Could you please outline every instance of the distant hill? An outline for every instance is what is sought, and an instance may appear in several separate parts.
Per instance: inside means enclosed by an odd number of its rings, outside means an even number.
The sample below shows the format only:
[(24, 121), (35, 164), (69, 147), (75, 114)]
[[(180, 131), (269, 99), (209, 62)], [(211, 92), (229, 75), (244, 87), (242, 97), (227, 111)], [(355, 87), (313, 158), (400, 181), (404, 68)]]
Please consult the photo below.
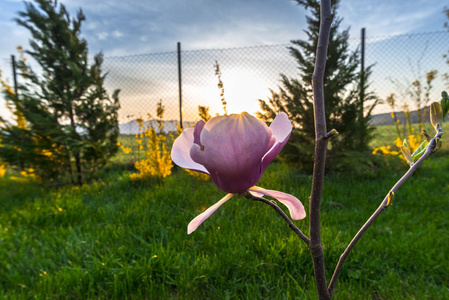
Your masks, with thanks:
[[(394, 125), (394, 120), (391, 115), (391, 112), (387, 113), (384, 113), (371, 116), (370, 124), (374, 126), (387, 125)], [(396, 116), (396, 118), (400, 120), (400, 125), (405, 124), (406, 120), (406, 118), (405, 114), (401, 111), (402, 112), (395, 112)], [(411, 118), (412, 124), (414, 124), (418, 123), (418, 113), (416, 110), (409, 113)], [(430, 122), (430, 120), (429, 107), (426, 108), (426, 113), (425, 122)]]
[[(119, 130), (121, 135), (134, 135), (139, 133), (139, 124), (135, 121), (137, 120), (133, 120), (129, 122), (124, 124), (119, 124)], [(177, 124), (179, 124), (179, 121), (173, 120), (168, 120), (164, 122), (163, 134), (164, 133), (176, 132), (177, 128)], [(183, 122), (183, 128), (193, 127), (195, 124), (195, 122), (185, 121), (187, 122)], [(156, 133), (159, 133), (159, 130), (157, 122), (154, 118), (152, 121), (151, 119), (151, 126), (156, 129)], [(149, 124), (150, 121), (144, 121), (144, 125), (146, 129), (147, 128)]]
[[(394, 125), (394, 120), (391, 116), (391, 112), (386, 113), (378, 114), (372, 116), (370, 122), (372, 126), (390, 125)], [(119, 124), (120, 135), (134, 135), (139, 133), (139, 126), (135, 119), (129, 122), (124, 124)], [(163, 133), (176, 132), (179, 121), (175, 120), (167, 120), (164, 124)], [(400, 120), (400, 125), (405, 124), (406, 120), (405, 114), (401, 111), (402, 112), (395, 112), (396, 118)], [(418, 115), (417, 111), (410, 112), (412, 124), (418, 123)], [(183, 128), (194, 127), (196, 122), (190, 121), (184, 121), (183, 124)], [(159, 130), (156, 119), (151, 120), (153, 128), (155, 128), (157, 133), (159, 133)], [(426, 115), (425, 122), (430, 122), (429, 107), (426, 107)], [(144, 121), (145, 128), (147, 127), (150, 121)]]

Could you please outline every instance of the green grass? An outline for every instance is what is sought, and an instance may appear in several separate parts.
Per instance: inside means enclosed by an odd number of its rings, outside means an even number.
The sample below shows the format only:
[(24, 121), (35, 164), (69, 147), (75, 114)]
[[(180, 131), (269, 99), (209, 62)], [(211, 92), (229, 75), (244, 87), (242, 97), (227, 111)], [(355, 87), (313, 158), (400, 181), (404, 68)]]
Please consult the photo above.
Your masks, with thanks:
[[(398, 134), (395, 125), (383, 125), (379, 126), (375, 126), (374, 137), (370, 144), (371, 147), (376, 148), (381, 146), (385, 146), (394, 144), (394, 141), (398, 138)], [(424, 123), (424, 129), (433, 137), (435, 131), (430, 123)], [(402, 138), (408, 138), (408, 130), (405, 130), (402, 124), (400, 127)], [(421, 134), (418, 124), (413, 124), (413, 128), (416, 135), (420, 136)]]
[[(199, 212), (225, 195), (210, 182), (199, 181), (179, 169), (164, 181), (130, 182), (126, 171), (111, 169), (102, 173), (96, 182), (79, 188), (46, 189), (31, 183), (18, 183), (6, 177), (0, 179), (0, 298), (62, 298), (85, 299), (90, 298), (127, 299), (316, 299), (310, 254), (304, 245), (272, 209), (262, 203), (236, 198), (229, 201), (191, 235), (186, 234), (187, 225)], [(379, 218), (353, 250), (340, 276), (334, 299), (449, 299), (449, 190), (449, 157), (431, 157), (396, 194), (393, 204)], [(336, 174), (327, 177), (322, 202), (322, 229), (327, 271), (329, 278), (340, 254), (360, 227), (377, 207), (389, 189), (402, 175), (396, 171), (385, 170), (364, 175)], [(267, 170), (259, 185), (266, 188), (280, 190), (296, 195), (306, 206), (311, 186), (311, 178), (286, 165), (273, 163)], [(295, 222), (304, 232), (308, 231), (308, 218)]]

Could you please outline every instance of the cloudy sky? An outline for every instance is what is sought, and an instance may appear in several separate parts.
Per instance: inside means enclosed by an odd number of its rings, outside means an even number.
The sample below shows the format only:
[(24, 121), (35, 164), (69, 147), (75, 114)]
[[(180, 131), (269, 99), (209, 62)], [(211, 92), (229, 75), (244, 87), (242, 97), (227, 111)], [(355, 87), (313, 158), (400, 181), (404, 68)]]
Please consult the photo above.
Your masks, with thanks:
[[(60, 0), (73, 16), (81, 6), (87, 19), (82, 30), (82, 35), (87, 40), (91, 54), (102, 51), (106, 57), (172, 51), (176, 50), (176, 42), (181, 41), (183, 50), (211, 49), (262, 45), (285, 44), (293, 39), (304, 38), (303, 30), (306, 26), (306, 11), (291, 0), (230, 0), (224, 1), (210, 0)], [(446, 20), (443, 11), (445, 4), (440, 0), (411, 0), (407, 1), (381, 0), (342, 0), (338, 13), (343, 19), (342, 28), (351, 27), (351, 37), (360, 38), (360, 28), (366, 27), (368, 37), (425, 32), (444, 31), (443, 25)], [(14, 20), (18, 11), (24, 10), (23, 0), (0, 0), (0, 69), (8, 69), (10, 55), (16, 53), (15, 48), (19, 45), (27, 47), (29, 36), (28, 31), (17, 25)], [(7, 76), (11, 72), (4, 72)]]
[[(172, 0), (60, 0), (73, 15), (81, 6), (88, 20), (84, 24), (83, 34), (87, 41), (92, 52), (102, 51), (108, 56), (165, 51), (170, 51), (175, 48), (176, 42), (181, 41), (184, 49), (216, 48), (286, 43), (290, 40), (303, 37), (302, 30), (305, 26), (304, 9), (291, 0)], [(341, 0), (339, 15), (344, 18), (343, 27), (351, 27), (352, 36), (359, 36), (361, 27), (366, 27), (368, 36), (388, 35), (443, 30), (445, 18), (442, 12), (444, 8), (444, 0), (412, 0), (408, 1), (376, 0)], [(27, 45), (29, 36), (27, 31), (16, 24), (13, 20), (24, 7), (23, 0), (0, 0), (0, 58), (8, 58), (17, 45)]]

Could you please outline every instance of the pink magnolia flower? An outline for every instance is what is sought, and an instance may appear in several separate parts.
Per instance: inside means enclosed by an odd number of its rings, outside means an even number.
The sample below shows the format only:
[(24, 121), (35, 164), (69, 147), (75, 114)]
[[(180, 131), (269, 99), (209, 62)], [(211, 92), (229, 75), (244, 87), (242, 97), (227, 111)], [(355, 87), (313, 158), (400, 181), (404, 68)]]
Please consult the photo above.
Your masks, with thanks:
[(228, 194), (218, 202), (192, 220), (188, 226), (188, 235), (192, 232), (209, 217), (224, 203), (235, 195), (248, 191), (254, 195), (259, 197), (264, 195), (275, 198), (288, 208), (292, 219), (297, 220), (303, 219), (306, 215), (302, 203), (294, 196), (278, 191), (268, 190), (255, 186), (260, 179), (269, 164), (281, 151), (291, 134), (292, 126), (285, 113), (279, 113), (269, 127), (262, 121), (245, 112), (240, 114), (233, 114), (229, 116), (218, 116), (211, 119), (207, 122), (198, 121), (194, 128), (188, 128), (175, 140), (171, 153), (171, 157), (175, 164), (181, 167), (208, 174), (217, 187)]

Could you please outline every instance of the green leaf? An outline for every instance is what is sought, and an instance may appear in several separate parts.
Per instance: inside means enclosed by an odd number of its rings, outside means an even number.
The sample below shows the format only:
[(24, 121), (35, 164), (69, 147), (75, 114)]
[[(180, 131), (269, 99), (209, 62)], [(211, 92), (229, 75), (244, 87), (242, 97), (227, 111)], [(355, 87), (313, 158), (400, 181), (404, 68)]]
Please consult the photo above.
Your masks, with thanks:
[(427, 149), (427, 146), (419, 152), (413, 155), (412, 156), (414, 162), (415, 162), (424, 154)]
[(419, 147), (415, 150), (411, 156), (412, 156), (413, 162), (415, 162), (424, 154), (427, 149), (429, 142), (426, 140), (422, 142)]
[(420, 145), (412, 154), (413, 157), (423, 150), (425, 150), (427, 148), (428, 144), (429, 144), (427, 140), (426, 140), (424, 141), (420, 144)]

